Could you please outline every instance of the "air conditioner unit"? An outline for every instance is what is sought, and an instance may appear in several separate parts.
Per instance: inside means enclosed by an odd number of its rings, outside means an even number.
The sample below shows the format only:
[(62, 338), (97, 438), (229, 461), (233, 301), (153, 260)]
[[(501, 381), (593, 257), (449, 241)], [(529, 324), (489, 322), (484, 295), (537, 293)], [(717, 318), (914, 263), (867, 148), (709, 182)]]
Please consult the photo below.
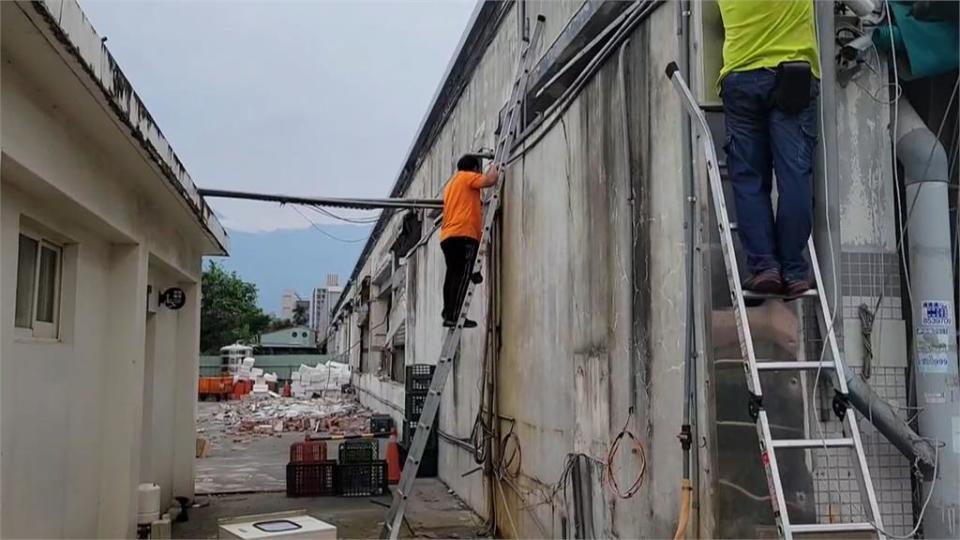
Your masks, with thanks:
[(307, 515), (304, 510), (244, 516), (218, 520), (218, 539), (238, 539), (249, 540), (272, 539), (304, 539), (333, 540), (337, 539), (336, 527)]

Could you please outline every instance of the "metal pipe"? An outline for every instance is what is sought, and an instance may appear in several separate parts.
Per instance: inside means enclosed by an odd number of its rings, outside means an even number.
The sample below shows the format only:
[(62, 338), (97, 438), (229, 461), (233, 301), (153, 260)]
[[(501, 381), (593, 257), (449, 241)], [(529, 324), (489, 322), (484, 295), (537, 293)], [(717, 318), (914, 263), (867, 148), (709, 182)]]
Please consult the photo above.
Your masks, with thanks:
[(894, 409), (885, 399), (878, 395), (868, 383), (860, 377), (847, 370), (847, 383), (851, 404), (888, 440), (913, 464), (917, 467), (927, 479), (931, 478), (936, 458), (936, 450), (930, 442), (921, 437), (898, 415)]
[(904, 221), (907, 225), (909, 253), (912, 319), (914, 323), (913, 366), (918, 405), (922, 408), (918, 420), (919, 432), (937, 445), (946, 445), (947, 449), (939, 453), (938, 475), (942, 481), (924, 484), (925, 493), (932, 492), (929, 505), (923, 519), (924, 534), (929, 538), (956, 537), (960, 531), (960, 492), (957, 488), (957, 480), (960, 476), (960, 416), (960, 377), (958, 371), (953, 299), (954, 289), (952, 278), (949, 212), (949, 181), (947, 156), (938, 138), (925, 124), (904, 96), (898, 100), (897, 157), (903, 166), (906, 198)]
[[(685, 301), (686, 305), (684, 347), (683, 388), (684, 395), (681, 426), (678, 436), (682, 452), (681, 505), (675, 539), (685, 538), (693, 501), (692, 462), (700, 463), (698, 457), (691, 455), (694, 437), (691, 412), (696, 398), (696, 326), (694, 304), (695, 300), (694, 279), (695, 266), (697, 201), (696, 194), (696, 182), (691, 165), (693, 158), (691, 121), (688, 115), (682, 115), (681, 134), (682, 155), (681, 164), (681, 174), (684, 181), (684, 225), (686, 229), (685, 272)], [(686, 80), (690, 80), (690, 71), (688, 34), (688, 20), (689, 6), (687, 2), (677, 2), (677, 43), (679, 51), (681, 73)]]
[(821, 71), (820, 108), (820, 130), (822, 136), (816, 158), (816, 173), (814, 177), (814, 228), (813, 233), (822, 269), (829, 270), (822, 273), (823, 298), (834, 317), (834, 321), (826, 321), (828, 327), (837, 324), (836, 312), (838, 308), (840, 283), (836, 269), (839, 265), (839, 253), (835, 253), (834, 246), (841, 246), (840, 229), (840, 210), (838, 138), (838, 123), (826, 120), (838, 117), (836, 73), (832, 67), (836, 52), (834, 36), (835, 24), (834, 4), (814, 2), (821, 66), (825, 66)]
[(442, 200), (434, 199), (414, 199), (392, 198), (381, 199), (345, 198), (317, 198), (290, 196), (275, 194), (265, 194), (227, 190), (211, 189), (198, 189), (198, 193), (203, 197), (228, 198), (303, 205), (353, 209), (415, 209), (419, 208), (436, 209), (442, 209), (443, 205)]
[(627, 262), (625, 266), (629, 296), (627, 321), (629, 321), (628, 352), (630, 375), (630, 410), (636, 409), (638, 399), (637, 362), (635, 348), (635, 333), (633, 301), (634, 281), (633, 256), (634, 242), (633, 226), (634, 214), (633, 173), (631, 156), (632, 144), (630, 137), (629, 114), (628, 103), (627, 69), (625, 61), (625, 54), (631, 42), (628, 38), (621, 46), (618, 56), (618, 75), (621, 93), (621, 101), (620, 106), (621, 122), (624, 132), (621, 138), (621, 151), (624, 155), (626, 175), (626, 189), (629, 196), (625, 198), (622, 210), (628, 214), (630, 222), (629, 232), (626, 236), (629, 245), (622, 251), (627, 254)]

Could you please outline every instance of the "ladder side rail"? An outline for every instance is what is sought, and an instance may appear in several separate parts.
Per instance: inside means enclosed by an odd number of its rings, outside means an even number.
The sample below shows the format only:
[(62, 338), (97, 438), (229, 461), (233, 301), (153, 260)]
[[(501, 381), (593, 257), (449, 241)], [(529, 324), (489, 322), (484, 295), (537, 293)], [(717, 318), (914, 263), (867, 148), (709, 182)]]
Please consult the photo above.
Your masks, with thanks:
[[(440, 402), (442, 392), (451, 369), (476, 284), (468, 280), (464, 300), (460, 308), (456, 326), (448, 330), (442, 346), (440, 358), (431, 383), (405, 465), (383, 528), (381, 530), (381, 538), (395, 539), (399, 537), (408, 498), (411, 494), (422, 455), (431, 433)], [(494, 158), (494, 165), (502, 163), (504, 153), (512, 146), (519, 117), (518, 106), (522, 101), (532, 57), (530, 53), (539, 41), (545, 19), (542, 15), (537, 17), (537, 23), (532, 37), (522, 52), (518, 61), (520, 71), (512, 89), (509, 105), (508, 119), (498, 143)], [(499, 195), (503, 181), (500, 177), (486, 212), (480, 246), (474, 260), (473, 271), (477, 271), (490, 241), (489, 233), (499, 205)]]
[(761, 460), (767, 480), (774, 515), (774, 519), (782, 537), (786, 540), (792, 540), (791, 525), (785, 498), (776, 450), (772, 446), (773, 437), (766, 410), (760, 409), (757, 417), (756, 426), (761, 452)]
[[(817, 290), (820, 291), (818, 302), (820, 306), (820, 316), (823, 321), (828, 346), (833, 360), (834, 368), (835, 385), (845, 401), (848, 393), (846, 374), (847, 367), (839, 351), (834, 325), (835, 321), (828, 307), (818, 258), (812, 234), (808, 241), (808, 250)], [(854, 452), (856, 453), (857, 467), (860, 473), (858, 477), (861, 492), (867, 499), (872, 520), (876, 528), (878, 538), (882, 539), (886, 536), (882, 532), (882, 517), (865, 454), (858, 423), (855, 417), (856, 413), (852, 408), (847, 407), (845, 418), (850, 437), (854, 440)]]
[(751, 333), (748, 322), (742, 289), (730, 225), (723, 192), (722, 180), (720, 176), (715, 146), (709, 127), (704, 116), (675, 63), (671, 63), (667, 69), (667, 74), (681, 98), (681, 102), (687, 113), (692, 119), (704, 150), (722, 249), (726, 270), (730, 295), (736, 319), (749, 390), (757, 399), (762, 398), (762, 392)]

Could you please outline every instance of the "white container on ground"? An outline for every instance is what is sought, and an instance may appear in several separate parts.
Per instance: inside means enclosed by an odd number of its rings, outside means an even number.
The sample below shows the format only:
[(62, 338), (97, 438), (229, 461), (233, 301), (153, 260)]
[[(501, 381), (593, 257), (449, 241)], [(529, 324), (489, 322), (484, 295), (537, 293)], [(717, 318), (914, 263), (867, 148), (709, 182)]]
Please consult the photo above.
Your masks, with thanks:
[(337, 535), (335, 526), (312, 517), (301, 511), (292, 511), (219, 519), (218, 524), (218, 539), (234, 539), (253, 540), (279, 538), (285, 539), (301, 539), (336, 540)]
[(138, 515), (137, 520), (138, 524), (150, 524), (154, 521), (158, 520), (160, 516), (160, 486), (153, 483), (141, 483), (138, 487)]

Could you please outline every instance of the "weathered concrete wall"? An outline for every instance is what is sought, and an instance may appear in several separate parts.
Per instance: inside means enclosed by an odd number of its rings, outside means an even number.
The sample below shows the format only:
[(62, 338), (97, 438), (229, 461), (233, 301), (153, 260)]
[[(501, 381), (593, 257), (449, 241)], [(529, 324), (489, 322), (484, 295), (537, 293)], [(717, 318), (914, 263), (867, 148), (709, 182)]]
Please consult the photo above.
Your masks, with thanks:
[[(624, 123), (619, 105), (623, 97), (615, 54), (539, 143), (507, 170), (502, 218), (502, 349), (498, 380), (503, 433), (513, 430), (524, 457), (517, 477), (495, 489), (499, 530), (508, 537), (574, 536), (573, 475), (563, 475), (569, 453), (589, 455), (581, 482), (583, 502), (575, 520), (587, 520), (596, 536), (669, 536), (676, 524), (680, 461), (676, 439), (681, 407), (682, 303), (676, 300), (683, 285), (679, 105), (662, 75), (665, 64), (676, 57), (676, 13), (662, 6), (633, 35), (626, 55), (631, 149), (624, 153)], [(435, 143), (428, 151), (406, 196), (438, 196), (459, 155), (482, 146), (493, 147), (496, 117), (511, 87), (517, 51), (517, 23), (513, 16), (503, 23)], [(476, 289), (477, 297), (468, 315), (482, 326), (465, 334), (440, 409), (440, 432), (459, 439), (468, 438), (480, 405), (480, 384), (492, 270), (487, 268), (487, 280)], [(441, 344), (440, 311), (444, 264), (436, 237), (410, 257), (411, 287), (406, 293), (408, 363), (436, 363)], [(648, 461), (644, 487), (630, 500), (618, 500), (602, 480), (601, 465), (610, 444), (624, 424), (643, 441)], [(460, 475), (476, 467), (470, 452), (441, 438), (440, 476), (481, 515), (487, 515), (488, 501), (482, 474)], [(631, 264), (643, 264), (655, 308), (635, 311), (652, 314), (644, 320), (638, 362), (642, 384), (635, 404), (630, 392)], [(543, 12), (548, 20), (542, 50), (553, 41), (579, 6), (550, 2), (526, 2), (527, 16)], [(625, 449), (614, 464), (621, 484), (629, 484), (639, 467), (636, 455)], [(381, 240), (359, 274), (363, 276), (389, 243)], [(630, 205), (630, 193), (642, 193), (650, 214)], [(631, 244), (631, 228), (646, 231), (652, 241)], [(555, 500), (543, 500), (562, 476)], [(392, 388), (383, 388), (380, 399), (395, 400)], [(627, 422), (631, 405), (637, 409)]]
[[(503, 354), (500, 377), (501, 414), (516, 419), (516, 432), (526, 457), (520, 482), (532, 492), (525, 504), (516, 492), (506, 491), (519, 536), (572, 534), (574, 517), (559, 500), (535, 509), (545, 531), (520, 509), (542, 497), (537, 491), (556, 485), (569, 452), (585, 453), (592, 458), (585, 504), (593, 510), (589, 520), (596, 536), (664, 537), (670, 534), (676, 522), (680, 459), (675, 438), (680, 423), (683, 304), (676, 300), (683, 289), (682, 184), (680, 173), (679, 105), (662, 75), (663, 66), (676, 57), (675, 12), (661, 7), (634, 33), (625, 55), (631, 155), (623, 155), (622, 94), (614, 55), (549, 135), (512, 168), (523, 172), (507, 184), (504, 223)], [(632, 500), (618, 500), (600, 478), (610, 444), (624, 424), (643, 441), (648, 461), (644, 487)], [(630, 392), (630, 261), (649, 273), (651, 317), (640, 324), (648, 331), (637, 339), (642, 384), (635, 403)], [(624, 235), (628, 238), (633, 220), (649, 232), (650, 243), (624, 254)], [(621, 484), (629, 484), (636, 472), (637, 459), (621, 456), (616, 463)], [(632, 192), (645, 199), (649, 214), (624, 212), (623, 202)], [(627, 173), (628, 162), (636, 169), (631, 179)], [(636, 407), (634, 416), (628, 420), (629, 408)], [(635, 317), (645, 312), (637, 306)]]

